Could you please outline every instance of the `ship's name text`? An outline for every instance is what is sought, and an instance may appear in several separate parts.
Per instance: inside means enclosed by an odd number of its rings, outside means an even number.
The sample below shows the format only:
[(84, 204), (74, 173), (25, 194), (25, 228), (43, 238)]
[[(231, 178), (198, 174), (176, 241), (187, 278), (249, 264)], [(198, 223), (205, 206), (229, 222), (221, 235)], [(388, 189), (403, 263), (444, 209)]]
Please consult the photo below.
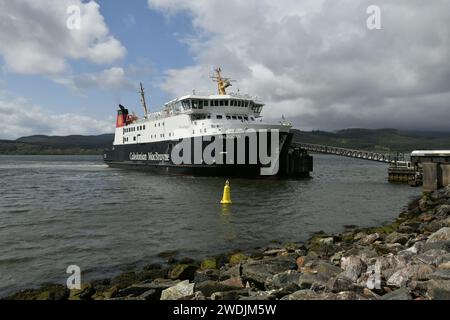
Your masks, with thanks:
[(148, 153), (143, 153), (131, 152), (129, 155), (129, 159), (133, 161), (149, 161), (147, 160), (154, 161), (169, 161), (170, 157), (169, 154)]

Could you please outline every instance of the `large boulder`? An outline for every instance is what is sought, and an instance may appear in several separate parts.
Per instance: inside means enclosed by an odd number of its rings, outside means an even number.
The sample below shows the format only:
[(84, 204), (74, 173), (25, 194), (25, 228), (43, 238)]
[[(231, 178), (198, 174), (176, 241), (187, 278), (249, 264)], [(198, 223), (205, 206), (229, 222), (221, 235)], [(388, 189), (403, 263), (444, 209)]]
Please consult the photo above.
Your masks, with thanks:
[(427, 243), (430, 243), (444, 241), (449, 241), (450, 239), (450, 227), (443, 227), (434, 233), (430, 235), (427, 241)]
[(371, 269), (375, 270), (379, 270), (379, 271), (384, 278), (387, 279), (398, 270), (403, 268), (406, 267), (407, 263), (406, 259), (402, 256), (398, 255), (388, 254), (388, 255), (377, 258), (374, 267)]
[(245, 281), (249, 281), (254, 283), (259, 286), (263, 287), (267, 279), (272, 276), (278, 273), (288, 270), (292, 270), (296, 269), (296, 262), (294, 258), (288, 257), (278, 256), (276, 257), (263, 259), (263, 260), (250, 261), (242, 265), (242, 277)]
[(173, 286), (162, 291), (161, 296), (161, 300), (176, 300), (184, 298), (190, 296), (194, 294), (194, 288), (195, 284), (194, 283), (190, 283), (188, 282), (190, 281), (187, 280), (180, 282), (174, 286)]
[(360, 257), (356, 256), (351, 256), (347, 257), (343, 257), (341, 260), (341, 268), (345, 271), (341, 274), (354, 282), (359, 278), (359, 276), (367, 270), (367, 264), (362, 261)]

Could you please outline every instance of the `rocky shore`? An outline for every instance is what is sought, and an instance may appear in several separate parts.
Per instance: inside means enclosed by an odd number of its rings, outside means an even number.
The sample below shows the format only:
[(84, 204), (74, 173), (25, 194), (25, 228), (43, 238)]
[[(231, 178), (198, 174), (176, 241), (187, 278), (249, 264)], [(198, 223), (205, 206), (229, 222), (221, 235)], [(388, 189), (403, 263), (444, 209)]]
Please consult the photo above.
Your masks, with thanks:
[(407, 300), (450, 299), (450, 185), (411, 202), (395, 221), (382, 227), (350, 230), (338, 235), (317, 233), (306, 243), (290, 243), (282, 245), (274, 245), (252, 252), (233, 252), (198, 261), (187, 258), (178, 260), (169, 256), (165, 265), (151, 264), (136, 272), (125, 273), (113, 278), (83, 284), (81, 290), (69, 290), (63, 285), (47, 284), (38, 289), (24, 290), (6, 298), (10, 300), (32, 299), (53, 300), (170, 300), (178, 299), (187, 300), (321, 300), (325, 299), (336, 300)]

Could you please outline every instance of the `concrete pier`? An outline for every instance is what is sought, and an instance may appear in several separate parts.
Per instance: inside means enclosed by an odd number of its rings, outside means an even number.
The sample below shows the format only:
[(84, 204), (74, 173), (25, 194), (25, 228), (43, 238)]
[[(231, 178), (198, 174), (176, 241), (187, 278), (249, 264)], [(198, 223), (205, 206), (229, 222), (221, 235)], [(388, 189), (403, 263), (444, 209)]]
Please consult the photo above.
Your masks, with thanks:
[(446, 150), (435, 150), (433, 151), (414, 151), (411, 155), (411, 161), (416, 168), (422, 172), (423, 188), (423, 192), (431, 192), (443, 187), (450, 185), (450, 151)]

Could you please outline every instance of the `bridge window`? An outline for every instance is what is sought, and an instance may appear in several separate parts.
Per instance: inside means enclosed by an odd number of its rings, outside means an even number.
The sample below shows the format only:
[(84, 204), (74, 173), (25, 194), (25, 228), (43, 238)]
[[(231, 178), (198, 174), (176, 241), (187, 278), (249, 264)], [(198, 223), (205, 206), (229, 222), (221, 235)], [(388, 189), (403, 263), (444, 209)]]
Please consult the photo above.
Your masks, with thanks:
[(225, 100), (225, 106), (227, 106), (228, 108), (229, 104), (229, 100)]
[(237, 120), (237, 116), (232, 116), (232, 118), (233, 120)]
[(218, 119), (222, 119), (224, 117), (221, 115), (216, 115), (217, 120)]
[(182, 103), (183, 109), (186, 110), (187, 110), (191, 109), (190, 100), (183, 100)]

